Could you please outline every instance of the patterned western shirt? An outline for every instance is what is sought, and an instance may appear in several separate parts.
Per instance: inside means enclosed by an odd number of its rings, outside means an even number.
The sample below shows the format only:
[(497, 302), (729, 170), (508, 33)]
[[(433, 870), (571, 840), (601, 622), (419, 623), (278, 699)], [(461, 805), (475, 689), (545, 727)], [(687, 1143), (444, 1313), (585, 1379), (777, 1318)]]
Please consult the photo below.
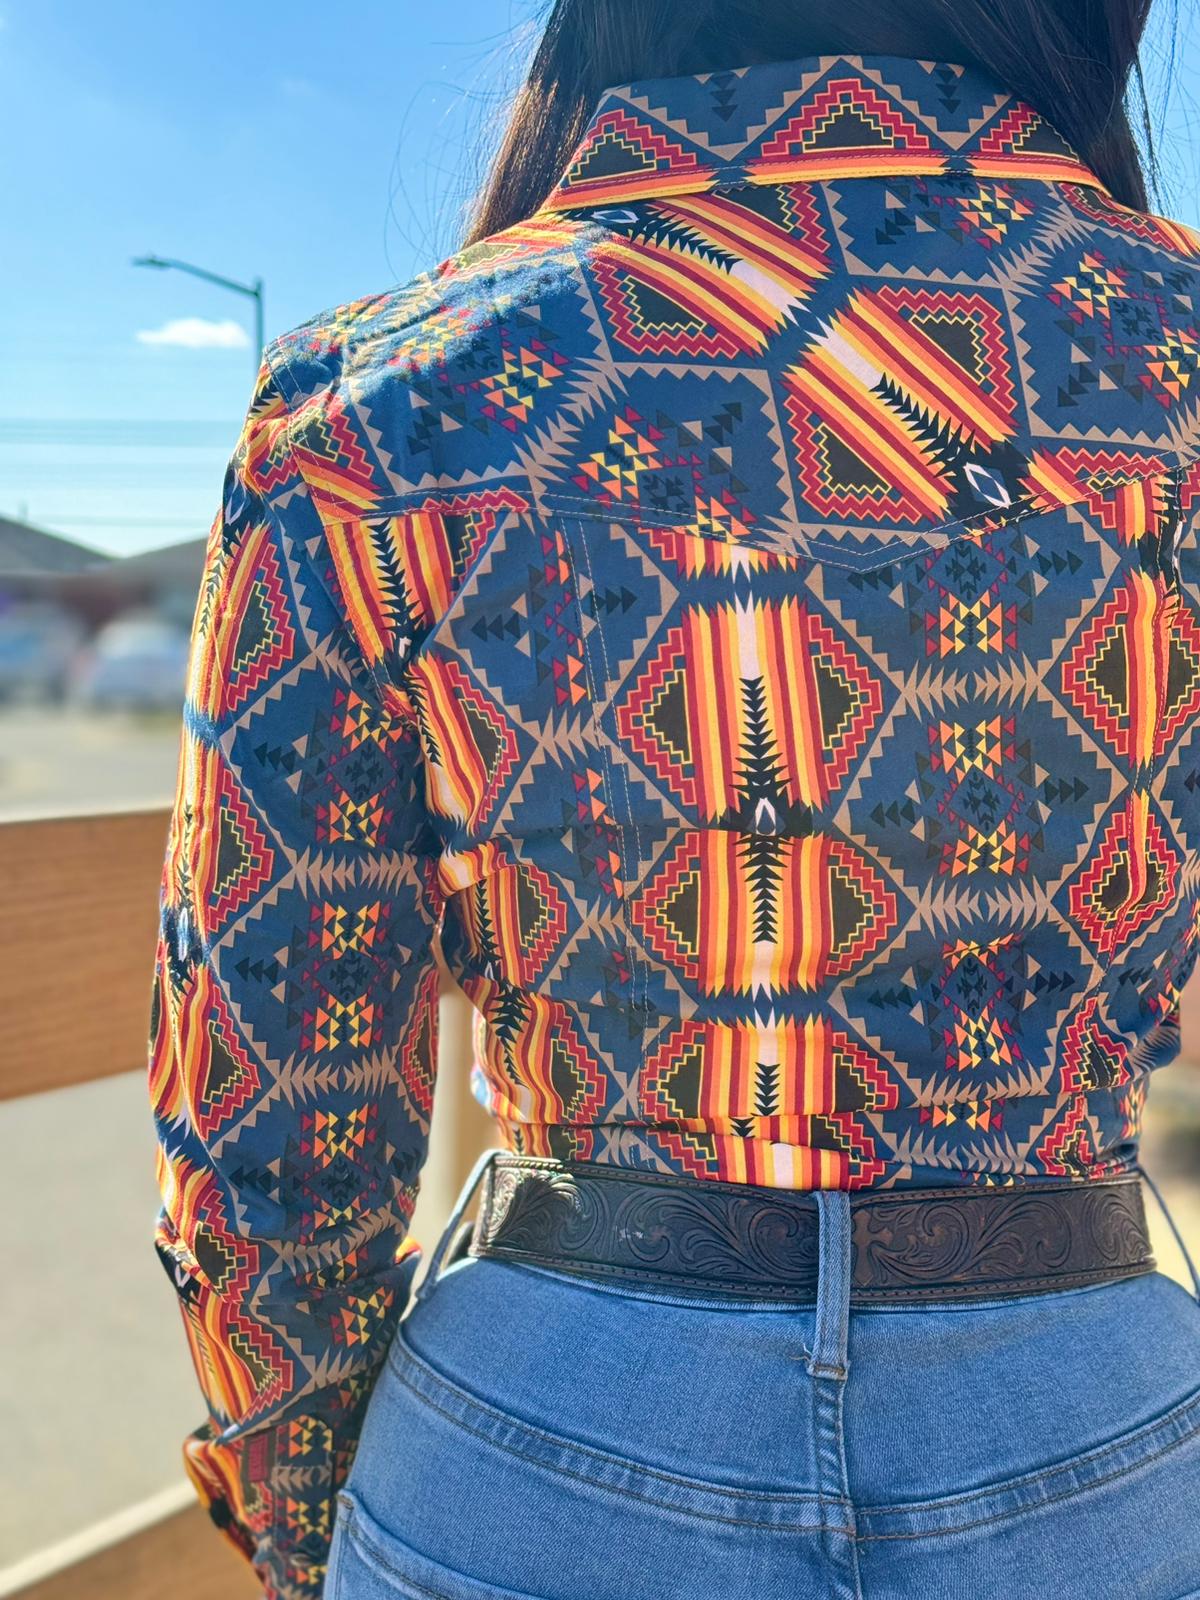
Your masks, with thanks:
[(970, 70), (904, 59), (840, 56), (624, 86), (605, 93), (571, 162), (537, 214), (396, 288), (320, 315), (269, 346), (211, 537), (195, 615), (176, 795), (163, 870), (150, 1054), (163, 1204), (157, 1240), (178, 1292), (210, 1418), (186, 1444), (187, 1465), (214, 1518), (255, 1562), (270, 1597), (319, 1594), (333, 1501), (417, 1261), (408, 1232), (434, 1095), (439, 952), (476, 1010), (472, 1082), (509, 1147), (785, 1188), (1029, 1183), (1110, 1175), (1134, 1162), (1148, 1071), (1177, 1053), (1180, 989), (1195, 960), (1200, 803), (1200, 243), (1179, 225), (1122, 207), (1037, 112)]

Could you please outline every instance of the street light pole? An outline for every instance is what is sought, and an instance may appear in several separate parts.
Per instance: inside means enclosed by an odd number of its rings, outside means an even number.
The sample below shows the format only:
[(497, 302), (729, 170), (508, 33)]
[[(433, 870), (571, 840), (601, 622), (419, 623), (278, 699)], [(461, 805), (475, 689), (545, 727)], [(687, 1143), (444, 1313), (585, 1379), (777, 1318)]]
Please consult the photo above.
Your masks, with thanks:
[(261, 357), (264, 345), (264, 283), (262, 277), (256, 277), (251, 284), (246, 284), (179, 260), (151, 255), (133, 259), (133, 266), (179, 270), (253, 299), (255, 308), (255, 337), (256, 341), (255, 360), (256, 368)]

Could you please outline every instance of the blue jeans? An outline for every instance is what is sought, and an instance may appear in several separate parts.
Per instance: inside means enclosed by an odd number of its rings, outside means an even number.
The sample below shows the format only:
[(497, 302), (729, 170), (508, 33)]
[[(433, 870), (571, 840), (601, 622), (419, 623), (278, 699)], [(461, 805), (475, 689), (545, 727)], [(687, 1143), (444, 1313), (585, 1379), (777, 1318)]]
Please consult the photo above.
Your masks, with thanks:
[(1162, 1273), (1084, 1289), (915, 1308), (849, 1308), (849, 1197), (821, 1193), (820, 1291), (816, 1307), (676, 1295), (482, 1258), (438, 1262), (456, 1220), (452, 1218), (371, 1397), (361, 1442), (338, 1512), (326, 1600), (920, 1600), (1191, 1600), (1200, 1594), (1200, 1301)]

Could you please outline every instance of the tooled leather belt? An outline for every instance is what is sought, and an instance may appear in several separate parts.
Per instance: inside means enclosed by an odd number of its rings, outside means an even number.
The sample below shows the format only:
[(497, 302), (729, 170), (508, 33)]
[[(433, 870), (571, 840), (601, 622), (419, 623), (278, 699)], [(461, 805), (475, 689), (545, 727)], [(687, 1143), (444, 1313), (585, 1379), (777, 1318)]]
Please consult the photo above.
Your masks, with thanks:
[[(818, 1274), (818, 1209), (813, 1193), (521, 1156), (497, 1150), (487, 1162), (477, 1216), (451, 1250), (596, 1277), (752, 1298), (815, 1300)], [(1109, 1180), (1046, 1182), (1013, 1187), (866, 1189), (851, 1193), (852, 1246), (851, 1303), (953, 1300), (1061, 1290), (1155, 1271), (1138, 1173)]]

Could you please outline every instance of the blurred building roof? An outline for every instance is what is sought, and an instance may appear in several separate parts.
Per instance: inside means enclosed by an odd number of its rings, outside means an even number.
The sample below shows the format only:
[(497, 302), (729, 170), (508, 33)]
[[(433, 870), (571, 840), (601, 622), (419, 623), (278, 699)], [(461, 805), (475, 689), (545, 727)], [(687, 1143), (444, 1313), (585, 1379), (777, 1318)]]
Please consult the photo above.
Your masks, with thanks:
[(68, 574), (108, 566), (114, 559), (107, 554), (61, 536), (0, 515), (0, 575)]
[(149, 581), (155, 583), (182, 581), (199, 585), (207, 542), (206, 537), (201, 536), (121, 558), (115, 565), (114, 574), (124, 578)]

